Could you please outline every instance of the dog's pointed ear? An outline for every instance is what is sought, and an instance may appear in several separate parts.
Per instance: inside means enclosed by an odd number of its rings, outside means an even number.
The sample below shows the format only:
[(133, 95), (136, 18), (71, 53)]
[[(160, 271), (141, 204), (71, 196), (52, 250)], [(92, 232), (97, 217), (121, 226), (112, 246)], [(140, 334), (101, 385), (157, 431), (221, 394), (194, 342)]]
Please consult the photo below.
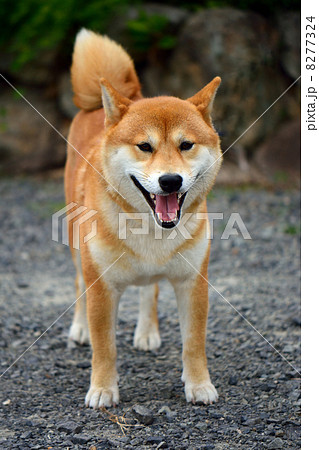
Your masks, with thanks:
[(123, 116), (132, 102), (132, 101), (118, 92), (108, 81), (101, 77), (100, 81), (102, 96), (102, 101), (105, 113), (105, 124), (113, 124), (119, 121)]
[(206, 122), (211, 125), (212, 124), (211, 120), (211, 116), (214, 99), (218, 88), (221, 82), (221, 77), (216, 77), (202, 89), (197, 93), (193, 96), (186, 100), (190, 102), (195, 105), (203, 117)]

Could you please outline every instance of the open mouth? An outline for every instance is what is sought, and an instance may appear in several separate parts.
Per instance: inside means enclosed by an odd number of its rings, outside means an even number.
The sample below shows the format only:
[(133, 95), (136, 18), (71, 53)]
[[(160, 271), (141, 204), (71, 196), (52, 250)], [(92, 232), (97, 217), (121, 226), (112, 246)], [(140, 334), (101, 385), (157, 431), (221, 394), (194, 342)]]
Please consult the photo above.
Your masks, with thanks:
[(181, 212), (181, 208), (184, 202), (187, 192), (183, 193), (173, 193), (165, 195), (159, 195), (148, 192), (139, 182), (132, 174), (131, 176), (132, 180), (136, 186), (142, 193), (147, 202), (153, 211), (154, 217), (158, 225), (164, 228), (171, 228), (175, 227), (178, 223), (180, 219)]

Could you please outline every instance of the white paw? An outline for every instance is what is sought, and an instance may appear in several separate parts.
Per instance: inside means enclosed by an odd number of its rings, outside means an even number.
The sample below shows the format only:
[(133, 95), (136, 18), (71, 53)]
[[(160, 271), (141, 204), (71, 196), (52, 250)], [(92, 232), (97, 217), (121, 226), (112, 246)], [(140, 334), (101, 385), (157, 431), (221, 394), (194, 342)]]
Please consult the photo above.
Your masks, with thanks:
[(85, 344), (90, 344), (90, 338), (89, 333), (88, 326), (86, 323), (78, 322), (74, 322), (71, 327), (69, 333), (69, 340), (74, 341), (82, 345)]
[(103, 407), (109, 407), (117, 405), (119, 402), (119, 393), (118, 384), (116, 382), (113, 386), (107, 387), (90, 387), (90, 388), (86, 395), (85, 402), (86, 406), (96, 409)]
[(159, 348), (161, 344), (161, 339), (158, 330), (155, 329), (150, 331), (141, 331), (137, 328), (135, 332), (134, 339), (134, 347), (138, 349), (146, 351), (150, 351), (155, 350)]
[(218, 397), (218, 393), (214, 386), (210, 381), (207, 381), (199, 384), (187, 383), (186, 381), (185, 388), (185, 394), (187, 402), (198, 403), (211, 404), (217, 401)]

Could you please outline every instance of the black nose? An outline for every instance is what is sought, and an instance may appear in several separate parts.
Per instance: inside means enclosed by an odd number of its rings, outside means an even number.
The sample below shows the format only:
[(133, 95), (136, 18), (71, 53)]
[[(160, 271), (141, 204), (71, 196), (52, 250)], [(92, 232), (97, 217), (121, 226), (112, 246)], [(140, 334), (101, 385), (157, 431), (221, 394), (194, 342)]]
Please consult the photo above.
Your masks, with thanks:
[(170, 193), (178, 191), (182, 185), (183, 179), (180, 175), (176, 174), (167, 174), (160, 177), (159, 178), (159, 183), (162, 190), (168, 193)]

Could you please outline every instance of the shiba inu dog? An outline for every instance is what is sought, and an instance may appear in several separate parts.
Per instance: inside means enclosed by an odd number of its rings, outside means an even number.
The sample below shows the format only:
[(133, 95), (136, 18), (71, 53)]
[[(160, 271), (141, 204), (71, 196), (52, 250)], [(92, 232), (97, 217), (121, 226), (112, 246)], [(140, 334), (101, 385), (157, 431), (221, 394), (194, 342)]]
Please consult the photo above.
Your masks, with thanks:
[[(143, 98), (132, 60), (121, 46), (108, 38), (84, 29), (76, 37), (71, 72), (75, 103), (81, 110), (74, 119), (70, 129), (65, 179), (66, 200), (96, 211), (97, 234), (89, 240), (92, 223), (84, 221), (80, 229), (80, 249), (70, 248), (77, 272), (76, 285), (78, 299), (69, 338), (82, 344), (91, 342), (93, 352), (91, 382), (85, 401), (87, 406), (95, 408), (112, 406), (119, 402), (115, 333), (118, 305), (122, 293), (128, 285), (140, 285), (140, 311), (134, 338), (134, 347), (144, 350), (154, 350), (161, 345), (157, 316), (158, 280), (165, 278), (173, 285), (176, 294), (183, 346), (183, 369), (182, 376), (187, 401), (209, 404), (217, 400), (218, 395), (211, 381), (207, 367), (205, 347), (208, 298), (207, 271), (211, 243), (207, 237), (206, 195), (212, 187), (221, 163), (221, 154), (219, 138), (211, 122), (212, 102), (221, 79), (217, 77), (194, 96), (186, 100), (166, 96)], [(135, 220), (137, 213), (150, 217), (147, 233), (140, 233), (140, 221)], [(124, 240), (119, 237), (123, 214), (131, 227)], [(187, 214), (188, 239), (178, 232)], [(69, 213), (69, 235), (72, 243), (72, 214)], [(159, 229), (161, 233), (160, 240), (155, 236)], [(171, 233), (176, 230), (174, 240)]]

